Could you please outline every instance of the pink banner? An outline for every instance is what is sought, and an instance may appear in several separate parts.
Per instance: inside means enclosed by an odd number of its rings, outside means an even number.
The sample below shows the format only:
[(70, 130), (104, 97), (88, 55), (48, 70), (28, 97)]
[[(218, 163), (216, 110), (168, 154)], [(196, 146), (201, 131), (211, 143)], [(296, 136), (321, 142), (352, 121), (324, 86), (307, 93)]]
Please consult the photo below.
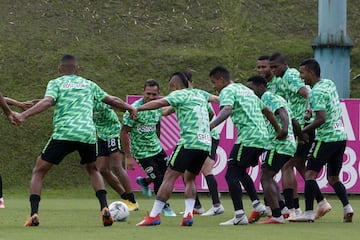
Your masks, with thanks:
[[(347, 135), (347, 147), (345, 151), (342, 171), (340, 177), (349, 193), (360, 193), (360, 161), (357, 157), (360, 152), (360, 126), (359, 122), (360, 106), (360, 99), (347, 99), (342, 101), (341, 105), (343, 113), (343, 120)], [(228, 192), (228, 187), (225, 178), (227, 159), (233, 145), (236, 139), (236, 130), (230, 118), (216, 128), (220, 135), (220, 142), (217, 150), (216, 163), (214, 167), (213, 172), (218, 182), (218, 189), (222, 192)], [(161, 131), (160, 140), (163, 147), (167, 154), (171, 154), (179, 138), (179, 128), (175, 114), (163, 118), (161, 124)], [(326, 179), (326, 172), (325, 166), (318, 176), (317, 180), (322, 192), (333, 192)], [(256, 188), (259, 192), (263, 192), (260, 182), (260, 165), (249, 169), (249, 173), (255, 183)], [(144, 171), (137, 165), (134, 171), (128, 171), (134, 190), (140, 190), (139, 186), (135, 183), (136, 176), (145, 176)], [(208, 191), (205, 179), (201, 173), (197, 179), (197, 189), (200, 191)], [(184, 185), (179, 178), (174, 187), (174, 191), (184, 191)], [(298, 181), (299, 192), (303, 192), (304, 188), (304, 182), (300, 175), (297, 175)], [(142, 96), (127, 96), (127, 102), (132, 103)], [(218, 105), (212, 104), (216, 115), (219, 111)], [(274, 179), (281, 184), (281, 172)]]

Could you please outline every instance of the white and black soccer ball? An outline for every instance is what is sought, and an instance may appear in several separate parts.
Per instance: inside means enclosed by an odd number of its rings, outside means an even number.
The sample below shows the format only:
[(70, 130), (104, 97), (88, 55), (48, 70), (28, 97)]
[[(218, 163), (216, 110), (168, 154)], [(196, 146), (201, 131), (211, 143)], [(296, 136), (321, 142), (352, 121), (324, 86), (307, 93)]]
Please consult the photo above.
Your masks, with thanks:
[(125, 221), (128, 217), (130, 214), (128, 207), (124, 202), (120, 201), (114, 201), (116, 202), (112, 202), (109, 206), (109, 210), (112, 217), (114, 221)]

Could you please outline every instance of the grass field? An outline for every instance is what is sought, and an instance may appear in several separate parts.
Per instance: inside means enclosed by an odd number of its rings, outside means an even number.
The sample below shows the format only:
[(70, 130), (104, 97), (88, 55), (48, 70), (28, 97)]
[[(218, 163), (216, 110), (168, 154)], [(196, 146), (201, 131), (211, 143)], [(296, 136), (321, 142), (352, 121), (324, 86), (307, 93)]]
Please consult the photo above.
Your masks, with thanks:
[[(137, 199), (140, 205), (140, 210), (136, 212), (131, 212), (130, 216), (126, 222), (117, 222), (111, 227), (102, 227), (101, 220), (97, 199), (90, 190), (62, 191), (47, 191), (43, 193), (40, 209), (40, 227), (23, 227), (29, 208), (28, 197), (26, 193), (7, 193), (6, 198), (6, 209), (0, 209), (0, 240), (16, 240), (25, 239), (29, 240), (54, 239), (85, 239), (89, 240), (96, 239), (156, 240), (197, 239), (245, 239), (249, 240), (256, 239), (274, 239), (278, 240), (293, 239), (307, 239), (316, 240), (341, 239), (360, 235), (359, 225), (356, 214), (353, 223), (342, 223), (342, 208), (339, 201), (332, 195), (326, 196), (333, 207), (332, 211), (323, 218), (313, 223), (289, 223), (282, 225), (269, 225), (265, 226), (256, 224), (241, 226), (220, 227), (218, 224), (233, 217), (232, 203), (228, 195), (223, 193), (222, 202), (225, 208), (225, 213), (221, 215), (210, 217), (195, 216), (193, 227), (179, 227), (182, 216), (172, 217), (162, 217), (162, 222), (160, 226), (152, 227), (135, 227), (136, 223), (142, 220), (147, 210), (151, 209), (154, 199), (137, 195)], [(182, 211), (184, 207), (183, 197), (182, 193), (175, 193), (169, 201), (176, 212)], [(360, 208), (360, 196), (351, 195), (350, 200), (355, 211)], [(211, 201), (207, 194), (201, 194), (202, 203), (206, 209), (210, 207)], [(251, 210), (248, 196), (244, 195), (245, 209), (249, 215)], [(109, 203), (116, 200), (116, 196), (109, 191)], [(303, 197), (301, 197), (302, 209), (304, 204)]]

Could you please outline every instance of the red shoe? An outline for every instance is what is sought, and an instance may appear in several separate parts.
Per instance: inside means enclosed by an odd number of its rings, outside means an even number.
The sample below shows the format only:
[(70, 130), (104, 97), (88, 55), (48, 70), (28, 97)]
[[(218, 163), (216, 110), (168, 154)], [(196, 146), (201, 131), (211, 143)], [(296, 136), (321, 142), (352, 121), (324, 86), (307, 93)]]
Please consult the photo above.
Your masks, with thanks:
[(262, 217), (265, 213), (265, 211), (261, 212), (260, 212), (253, 210), (248, 218), (248, 222), (250, 223), (254, 223), (260, 219), (260, 217)]
[(258, 223), (259, 224), (284, 224), (285, 222), (284, 218), (282, 216), (278, 218), (270, 217), (266, 220)]
[(135, 225), (138, 226), (153, 226), (160, 225), (161, 221), (160, 218), (160, 214), (159, 214), (155, 217), (150, 217), (148, 212), (144, 219), (140, 222)]
[(31, 216), (29, 216), (25, 224), (23, 225), (26, 226), (38, 226), (40, 223), (38, 214), (34, 213), (36, 214), (34, 214)]
[(193, 222), (193, 218), (191, 214), (189, 212), (188, 215), (182, 219), (182, 221), (180, 225), (181, 226), (192, 226), (194, 221)]
[(111, 226), (113, 223), (114, 222), (109, 210), (107, 207), (104, 207), (102, 210), (101, 215), (102, 213), (102, 220), (103, 226)]

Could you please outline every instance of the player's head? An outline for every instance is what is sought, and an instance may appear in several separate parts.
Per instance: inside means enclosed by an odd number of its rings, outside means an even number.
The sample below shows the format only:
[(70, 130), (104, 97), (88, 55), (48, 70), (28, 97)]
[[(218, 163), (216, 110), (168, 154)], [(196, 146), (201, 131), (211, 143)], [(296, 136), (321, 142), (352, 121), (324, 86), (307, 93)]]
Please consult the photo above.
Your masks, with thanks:
[(287, 61), (284, 55), (278, 52), (271, 54), (269, 61), (270, 61), (270, 67), (273, 74), (278, 77), (282, 77), (287, 69), (288, 68), (287, 63)]
[(185, 76), (187, 79), (189, 83), (189, 88), (193, 88), (193, 83), (192, 74), (191, 72), (186, 70), (186, 71), (181, 72), (185, 75)]
[(209, 77), (214, 89), (218, 91), (219, 92), (225, 87), (232, 82), (231, 81), (230, 73), (225, 67), (221, 66), (217, 66), (211, 70), (209, 74)]
[(307, 59), (303, 61), (300, 65), (299, 72), (300, 70), (300, 77), (305, 80), (305, 84), (313, 85), (313, 83), (312, 82), (317, 80), (320, 78), (321, 72), (320, 66), (318, 62), (314, 59), (310, 58), (312, 59)]
[(268, 81), (271, 81), (273, 76), (273, 74), (270, 67), (270, 56), (268, 55), (262, 55), (257, 59), (257, 63), (256, 67), (257, 69), (257, 73), (262, 76)]
[(62, 57), (60, 64), (58, 68), (59, 73), (63, 75), (67, 75), (76, 74), (78, 73), (79, 68), (78, 64), (77, 59), (74, 55), (68, 54), (67, 54)]
[(150, 79), (145, 82), (143, 90), (143, 95), (144, 103), (146, 103), (153, 100), (157, 99), (159, 96), (160, 91), (160, 87), (156, 80), (152, 79)]
[(255, 75), (257, 76), (253, 76), (248, 79), (247, 86), (254, 91), (255, 94), (260, 98), (266, 90), (267, 81), (266, 80), (263, 76), (259, 75)]
[(173, 91), (182, 89), (187, 88), (189, 88), (189, 81), (186, 75), (182, 72), (175, 72), (170, 76), (169, 81), (170, 90)]

